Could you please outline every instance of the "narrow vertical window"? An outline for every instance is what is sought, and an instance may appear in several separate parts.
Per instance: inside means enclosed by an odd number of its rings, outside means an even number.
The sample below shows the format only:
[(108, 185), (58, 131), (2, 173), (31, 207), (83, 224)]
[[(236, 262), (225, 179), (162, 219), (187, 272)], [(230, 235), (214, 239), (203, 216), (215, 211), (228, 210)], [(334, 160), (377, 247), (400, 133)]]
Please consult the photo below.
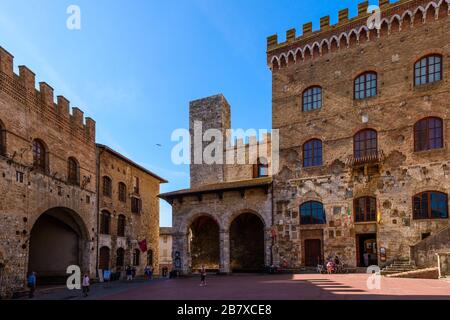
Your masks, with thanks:
[(103, 184), (103, 195), (107, 197), (111, 197), (112, 195), (112, 181), (109, 177), (105, 176), (104, 176), (102, 180)]
[(4, 126), (1, 120), (0, 121), (0, 156), (2, 156), (6, 154), (6, 131)]
[(79, 166), (77, 161), (75, 158), (71, 157), (68, 161), (68, 183), (75, 185), (79, 185), (80, 180), (79, 177)]
[(126, 185), (122, 182), (120, 182), (119, 185), (119, 201), (124, 202), (126, 202)]
[(39, 140), (34, 140), (33, 143), (32, 147), (33, 153), (33, 165), (35, 169), (42, 172), (46, 172), (48, 166), (46, 160), (46, 149), (43, 143)]

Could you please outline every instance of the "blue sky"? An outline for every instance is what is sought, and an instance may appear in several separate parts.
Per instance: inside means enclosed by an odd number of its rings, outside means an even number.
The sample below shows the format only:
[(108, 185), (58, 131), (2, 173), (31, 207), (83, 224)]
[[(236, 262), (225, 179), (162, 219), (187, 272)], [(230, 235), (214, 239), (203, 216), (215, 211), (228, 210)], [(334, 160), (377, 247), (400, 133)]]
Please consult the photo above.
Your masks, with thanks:
[[(47, 81), (55, 90), (55, 95), (63, 95), (97, 122), (97, 142), (108, 145), (170, 181), (161, 187), (163, 192), (189, 187), (189, 167), (172, 165), (170, 155), (174, 143), (170, 141), (172, 130), (188, 127), (188, 101), (222, 92), (232, 106), (232, 127), (237, 128), (271, 129), (271, 74), (266, 65), (266, 36), (278, 33), (280, 41), (284, 39), (286, 30), (295, 27), (299, 35), (303, 24), (312, 20), (315, 30), (319, 25), (320, 16), (330, 15), (332, 23), (336, 23), (338, 10), (349, 7), (351, 16), (356, 15), (358, 1), (342, 0), (291, 1), (233, 0), (127, 0), (2, 0), (0, 15), (0, 45), (15, 55), (15, 66), (25, 64), (36, 73), (37, 81)], [(81, 8), (81, 30), (66, 29), (67, 7), (74, 4)], [(171, 226), (171, 208), (161, 200), (161, 226)]]

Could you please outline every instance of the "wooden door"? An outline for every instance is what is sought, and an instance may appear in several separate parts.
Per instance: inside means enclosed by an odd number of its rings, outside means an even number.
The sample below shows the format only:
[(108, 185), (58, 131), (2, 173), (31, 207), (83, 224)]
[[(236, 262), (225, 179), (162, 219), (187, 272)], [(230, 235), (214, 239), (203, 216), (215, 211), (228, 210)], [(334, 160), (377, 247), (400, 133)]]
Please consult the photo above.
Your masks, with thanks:
[(321, 240), (315, 239), (311, 240), (305, 240), (305, 265), (309, 267), (314, 267), (318, 265), (318, 264), (322, 262), (321, 245)]

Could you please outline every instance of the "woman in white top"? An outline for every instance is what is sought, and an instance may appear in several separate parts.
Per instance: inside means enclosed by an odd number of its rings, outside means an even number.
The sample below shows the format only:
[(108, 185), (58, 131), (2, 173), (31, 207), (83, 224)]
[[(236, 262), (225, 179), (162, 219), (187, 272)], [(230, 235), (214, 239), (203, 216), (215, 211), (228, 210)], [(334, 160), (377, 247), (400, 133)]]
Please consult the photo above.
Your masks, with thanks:
[(86, 273), (83, 277), (82, 286), (82, 290), (84, 297), (87, 297), (89, 292), (90, 284), (90, 279), (88, 275)]

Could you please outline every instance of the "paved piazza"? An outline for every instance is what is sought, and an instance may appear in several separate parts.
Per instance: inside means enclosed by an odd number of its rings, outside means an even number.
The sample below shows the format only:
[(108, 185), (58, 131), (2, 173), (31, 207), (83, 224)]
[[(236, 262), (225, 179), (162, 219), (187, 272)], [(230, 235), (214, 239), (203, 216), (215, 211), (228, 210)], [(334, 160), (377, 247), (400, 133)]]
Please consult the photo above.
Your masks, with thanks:
[[(381, 290), (368, 290), (366, 283), (368, 276), (364, 274), (334, 275), (302, 274), (300, 275), (249, 275), (209, 276), (207, 287), (199, 287), (199, 278), (193, 277), (170, 280), (137, 281), (132, 283), (118, 282), (109, 285), (99, 284), (92, 286), (91, 295), (86, 299), (113, 300), (249, 300), (301, 300), (305, 299), (330, 300), (369, 300), (392, 299), (429, 299), (450, 300), (450, 281), (442, 280), (408, 279), (381, 278)], [(83, 299), (80, 292), (72, 291), (62, 288), (40, 289), (35, 299), (50, 300), (74, 300)]]

